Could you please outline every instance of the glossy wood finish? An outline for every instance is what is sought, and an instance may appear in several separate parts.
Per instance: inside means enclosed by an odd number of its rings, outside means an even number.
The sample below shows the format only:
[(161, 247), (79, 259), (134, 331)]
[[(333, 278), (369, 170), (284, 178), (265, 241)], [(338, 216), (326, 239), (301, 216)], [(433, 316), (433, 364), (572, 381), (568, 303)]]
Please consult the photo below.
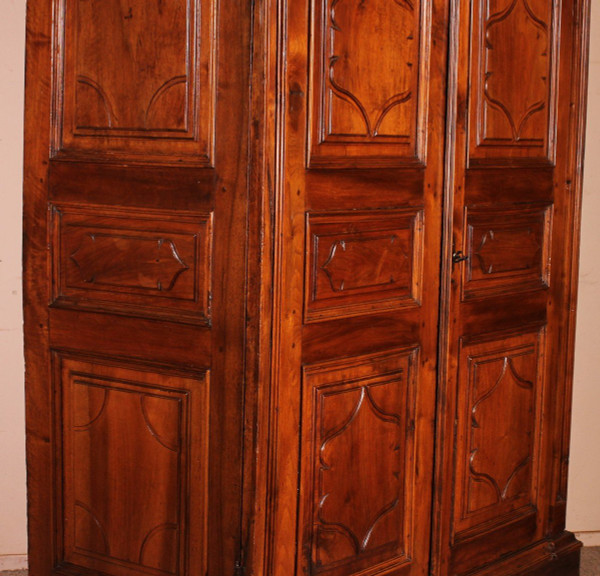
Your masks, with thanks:
[[(63, 551), (65, 564), (108, 573), (116, 570), (124, 574), (154, 573), (177, 574), (185, 564), (192, 570), (206, 571), (207, 513), (209, 509), (205, 488), (208, 465), (208, 410), (210, 394), (210, 374), (200, 373), (193, 377), (174, 374), (169, 372), (104, 364), (95, 359), (84, 360), (56, 352), (54, 359), (57, 387), (60, 391), (55, 410), (63, 416), (55, 435), (61, 440), (62, 450), (57, 451), (57, 461), (61, 462), (62, 492), (60, 500), (63, 513), (58, 544)], [(187, 517), (189, 507), (204, 512)], [(188, 539), (197, 543), (190, 554), (187, 543)]]
[(309, 135), (309, 163), (311, 167), (365, 167), (402, 165), (408, 162), (422, 160), (426, 131), (428, 82), (422, 80), (429, 77), (430, 28), (427, 24), (429, 4), (404, 0), (366, 4), (345, 0), (330, 0), (311, 4), (310, 102)]
[[(421, 575), (428, 573), (437, 337), (444, 138), (437, 128), (445, 123), (445, 77), (435, 72), (446, 69), (447, 6), (442, 2), (360, 2), (337, 0), (329, 2), (289, 2), (279, 15), (278, 28), (281, 56), (278, 71), (283, 116), (279, 134), (283, 155), (277, 168), (276, 212), (282, 241), (276, 244), (276, 296), (273, 401), (278, 412), (270, 435), (274, 446), (272, 474), (279, 498), (272, 501), (268, 527), (270, 534), (266, 573), (274, 575), (295, 573), (343, 575), (379, 573)], [(410, 365), (393, 377), (386, 356), (399, 348), (412, 357)], [(376, 488), (381, 472), (391, 484), (383, 494)], [(297, 496), (296, 476), (300, 478), (298, 509), (291, 505)], [(408, 45), (395, 41), (399, 32)], [(363, 372), (372, 373), (373, 385)], [(380, 437), (381, 448), (372, 445)]]
[[(367, 569), (382, 565), (393, 568), (411, 563), (415, 470), (415, 442), (414, 425), (416, 402), (416, 371), (417, 349), (340, 360), (306, 367), (304, 371), (303, 409), (306, 413), (302, 441), (303, 452), (301, 492), (311, 496), (312, 502), (304, 505), (302, 522), (305, 547), (311, 551), (310, 564), (315, 572), (327, 574), (348, 574), (350, 570)], [(374, 484), (373, 477), (379, 478), (381, 482)]]
[(31, 572), (39, 574), (105, 573), (110, 575), (229, 574), (241, 555), (242, 443), (246, 341), (246, 270), (249, 218), (247, 141), (251, 21), (249, 7), (236, 3), (187, 0), (160, 1), (32, 0), (28, 7), (27, 112), (25, 187), (26, 320)]
[(220, 67), (216, 59), (215, 31), (216, 7), (212, 0), (184, 0), (166, 3), (133, 3), (118, 5), (111, 3), (61, 0), (55, 6), (56, 61), (54, 71), (55, 86), (61, 88), (53, 93), (54, 114), (52, 147), (55, 155), (61, 157), (107, 157), (142, 161), (167, 159), (176, 163), (211, 164), (215, 134), (215, 74)]
[(589, 0), (259, 0), (249, 3), (220, 0), (29, 0), (25, 188), (25, 294), (30, 546), (31, 576), (186, 576), (192, 574), (274, 576), (577, 576), (580, 545), (564, 528), (587, 53)]
[[(574, 180), (581, 169), (581, 148), (577, 144), (583, 110), (585, 64), (580, 51), (585, 44), (587, 3), (544, 0), (462, 1), (455, 4), (453, 39), (456, 58), (451, 70), (451, 102), (455, 136), (450, 142), (451, 179), (447, 180), (445, 309), (448, 319), (442, 338), (437, 483), (437, 506), (435, 570), (436, 574), (515, 574), (546, 563), (549, 572), (553, 562), (570, 556), (576, 544), (566, 539), (555, 541), (564, 529), (564, 517), (556, 522), (564, 497), (555, 466), (564, 456), (565, 397), (570, 397), (571, 381), (565, 370), (572, 352), (571, 336), (574, 287), (570, 282), (577, 252), (576, 222), (579, 200), (573, 193)], [(452, 263), (452, 252), (462, 251), (467, 260)], [(577, 574), (575, 561), (560, 573)]]

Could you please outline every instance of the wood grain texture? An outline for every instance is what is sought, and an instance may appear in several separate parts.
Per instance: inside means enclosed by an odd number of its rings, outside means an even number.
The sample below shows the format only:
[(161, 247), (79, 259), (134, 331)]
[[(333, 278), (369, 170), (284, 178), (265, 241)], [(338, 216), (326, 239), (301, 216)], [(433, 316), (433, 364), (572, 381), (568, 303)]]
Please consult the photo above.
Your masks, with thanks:
[(307, 495), (300, 506), (304, 509), (302, 530), (303, 546), (311, 549), (310, 573), (334, 574), (377, 573), (409, 563), (412, 555), (412, 540), (414, 481), (414, 430), (417, 354), (414, 350), (378, 354), (305, 367), (302, 422), (303, 436), (303, 481), (301, 492)]
[(174, 164), (183, 162), (212, 165), (215, 121), (215, 8), (212, 0), (181, 0), (166, 2), (102, 2), (91, 0), (62, 0), (56, 4), (54, 92), (54, 154), (61, 158), (86, 157), (93, 160), (126, 160), (147, 163), (159, 161)]
[[(530, 574), (560, 572), (559, 565), (568, 573), (576, 573), (577, 544), (558, 546), (564, 532), (564, 518), (556, 499), (557, 445), (565, 446), (559, 438), (568, 410), (564, 401), (570, 397), (570, 381), (565, 371), (570, 351), (570, 281), (578, 232), (572, 219), (581, 190), (574, 194), (573, 180), (579, 172), (581, 150), (576, 127), (584, 111), (581, 100), (576, 111), (568, 104), (579, 96), (584, 81), (581, 70), (585, 42), (584, 29), (579, 27), (588, 8), (586, 2), (511, 1), (457, 3), (452, 41), (455, 58), (451, 73), (452, 124), (456, 126), (451, 146), (446, 217), (447, 233), (445, 292), (448, 333), (442, 339), (443, 373), (439, 404), (439, 463), (436, 474), (438, 515), (434, 529), (434, 572), (440, 574)], [(512, 378), (491, 375), (505, 361), (491, 360), (470, 377), (470, 350), (492, 350), (502, 342), (530, 342), (529, 367), (516, 367)], [(477, 374), (486, 375), (494, 408), (478, 393)], [(453, 486), (455, 497), (443, 487), (453, 469), (457, 471)], [(548, 539), (535, 561), (531, 546)], [(460, 251), (469, 259), (451, 264), (452, 254)], [(513, 383), (520, 380), (534, 384), (529, 390)], [(545, 335), (534, 345), (530, 336), (541, 332)], [(492, 437), (501, 438), (492, 451), (489, 442)], [(515, 456), (523, 455), (519, 472)], [(508, 407), (520, 397), (517, 410)], [(526, 443), (537, 437), (538, 447)], [(536, 39), (521, 46), (528, 36)], [(531, 460), (525, 461), (527, 444)]]
[(551, 269), (549, 240), (552, 232), (552, 207), (543, 206), (520, 209), (497, 207), (493, 212), (480, 209), (468, 209), (465, 217), (467, 252), (468, 260), (464, 267), (462, 297), (466, 299), (498, 294), (506, 294), (549, 287)]
[(218, 0), (28, 0), (24, 224), (24, 280), (30, 566), (31, 576), (295, 576), (577, 576), (580, 544), (564, 530), (590, 0)]
[(310, 109), (308, 121), (310, 127), (309, 162), (312, 167), (392, 166), (422, 161), (428, 93), (426, 79), (429, 73), (430, 29), (428, 25), (430, 6), (429, 0), (403, 0), (362, 2), (357, 0), (322, 0), (311, 3), (313, 21), (311, 54)]
[[(220, 1), (220, 13), (211, 2), (179, 0), (123, 3), (117, 0), (30, 0), (28, 54), (28, 156), (26, 162), (26, 290), (31, 303), (27, 311), (28, 386), (29, 466), (31, 569), (39, 575), (91, 573), (229, 573), (242, 556), (242, 449), (245, 363), (256, 361), (244, 347), (258, 338), (256, 332), (246, 332), (245, 276), (248, 253), (248, 108), (250, 65), (250, 6)], [(107, 409), (109, 425), (100, 420), (85, 441), (77, 442), (52, 422), (54, 395), (65, 379), (50, 376), (50, 352), (94, 365), (84, 371), (95, 385), (77, 388), (81, 402), (96, 402), (94, 391), (105, 385), (96, 366), (120, 367)], [(143, 425), (144, 409), (153, 430), (171, 447), (175, 436), (181, 455), (163, 447)], [(62, 497), (72, 499), (63, 531), (57, 528)], [(201, 414), (195, 401), (185, 404), (186, 387), (193, 398), (204, 389)], [(60, 467), (65, 459), (79, 462), (76, 477)], [(211, 374), (210, 390), (189, 374)], [(172, 408), (178, 394), (182, 403), (176, 426)], [(103, 501), (104, 490), (113, 491), (110, 500)], [(108, 108), (97, 99), (103, 91)], [(138, 455), (141, 469), (131, 466)], [(218, 90), (220, 106), (213, 105)], [(227, 17), (234, 9), (239, 18)]]
[(509, 163), (524, 164), (554, 163), (554, 143), (556, 126), (558, 37), (559, 29), (555, 4), (549, 0), (478, 0), (473, 3), (473, 41), (471, 59), (473, 81), (470, 88), (469, 155), (471, 164)]
[[(569, 139), (568, 154), (565, 150), (562, 166), (566, 173), (565, 186), (567, 194), (562, 197), (565, 207), (564, 217), (569, 234), (569, 242), (561, 243), (558, 250), (562, 251), (564, 283), (556, 287), (562, 310), (553, 310), (553, 315), (562, 317), (566, 332), (562, 341), (556, 341), (551, 353), (559, 355), (561, 369), (557, 376), (557, 401), (554, 405), (556, 426), (555, 431), (552, 486), (551, 525), (554, 533), (560, 533), (565, 525), (572, 397), (575, 335), (575, 316), (578, 280), (583, 167), (585, 139), (585, 119), (586, 113), (590, 15), (591, 3), (585, 0), (577, 3), (570, 27), (571, 35), (564, 49), (564, 58), (569, 58), (570, 65), (561, 70), (561, 82), (569, 86), (573, 105), (572, 114), (560, 109), (561, 120), (568, 129)], [(563, 18), (568, 16), (563, 6)]]
[[(56, 434), (62, 439), (62, 450), (56, 455), (62, 464), (55, 479), (62, 490), (62, 508), (58, 526), (61, 555), (59, 562), (113, 574), (182, 574), (186, 569), (204, 571), (206, 564), (206, 492), (208, 419), (209, 375), (184, 376), (163, 372), (149, 372), (138, 367), (111, 366), (77, 358), (55, 355), (56, 422), (60, 424)], [(205, 513), (190, 515), (192, 501)]]
[(456, 489), (453, 532), (455, 541), (479, 531), (489, 531), (495, 523), (512, 523), (517, 517), (535, 513), (537, 506), (537, 489), (539, 469), (539, 440), (541, 436), (541, 413), (544, 390), (543, 375), (544, 363), (539, 351), (543, 349), (543, 334), (533, 333), (510, 338), (466, 345), (462, 348), (459, 368), (458, 409), (455, 480)]
[(212, 214), (173, 213), (153, 211), (103, 210), (100, 217), (98, 208), (62, 205), (53, 207), (53, 305), (180, 320), (206, 325), (210, 325), (210, 299), (212, 272)]
[(309, 322), (325, 318), (337, 318), (379, 311), (419, 305), (422, 282), (423, 235), (423, 215), (421, 210), (402, 212), (381, 211), (340, 213), (308, 213), (306, 226), (307, 254), (305, 319)]
[(24, 154), (23, 277), (26, 413), (26, 433), (28, 508), (28, 567), (32, 574), (49, 575), (55, 564), (54, 545), (54, 488), (52, 478), (55, 464), (51, 445), (53, 433), (50, 384), (51, 374), (49, 341), (48, 310), (47, 306), (49, 291), (46, 273), (49, 269), (46, 222), (48, 217), (46, 190), (48, 175), (49, 130), (40, 130), (40, 126), (48, 126), (51, 112), (50, 70), (52, 27), (52, 6), (47, 2), (28, 2), (27, 7), (26, 36), (26, 76)]
[[(272, 397), (270, 489), (278, 496), (268, 495), (268, 541), (266, 574), (274, 575), (318, 571), (308, 542), (297, 542), (296, 535), (302, 515), (296, 504), (298, 472), (301, 486), (308, 487), (306, 473), (297, 466), (304, 444), (298, 445), (298, 431), (302, 424), (302, 385), (298, 374), (303, 362), (319, 365), (357, 354), (381, 354), (398, 346), (419, 347), (418, 398), (415, 408), (415, 465), (420, 471), (415, 481), (415, 492), (428, 495), (430, 488), (433, 404), (437, 338), (437, 313), (441, 187), (443, 178), (443, 139), (437, 128), (445, 119), (445, 75), (428, 72), (445, 69), (446, 13), (443, 3), (422, 3), (420, 7), (387, 3), (358, 3), (342, 1), (335, 3), (335, 17), (344, 15), (346, 26), (361, 27), (359, 23), (381, 18), (373, 12), (400, 14), (401, 20), (421, 10), (419, 32), (424, 45), (435, 46), (421, 58), (423, 88), (429, 95), (420, 99), (419, 126), (428, 142), (427, 158), (419, 159), (403, 144), (377, 144), (377, 137), (337, 144), (338, 135), (320, 145), (319, 157), (309, 149), (309, 166), (305, 169), (307, 146), (314, 142), (318, 68), (321, 64), (316, 34), (323, 21), (313, 18), (326, 4), (302, 2), (279, 3), (277, 26), (277, 65), (276, 74), (279, 121), (276, 134), (278, 150), (275, 178), (275, 218), (274, 339)], [(384, 276), (406, 274), (397, 268), (397, 258), (380, 258), (386, 241), (374, 238), (373, 231), (395, 229), (401, 245), (407, 234), (397, 215), (401, 213), (414, 214), (422, 212), (423, 238), (423, 261), (419, 302), (393, 309), (367, 303), (380, 291)], [(327, 263), (336, 236), (332, 236), (322, 262), (333, 280), (333, 285), (321, 267), (316, 291), (333, 300), (364, 300), (360, 306), (328, 313), (314, 322), (309, 291), (315, 286), (308, 276), (318, 277), (311, 260), (315, 248), (309, 236), (313, 229), (312, 217), (333, 220), (347, 248), (352, 238), (365, 238), (349, 250), (342, 250)], [(429, 559), (429, 500), (425, 496), (415, 503), (411, 561), (392, 562), (383, 569), (395, 574), (426, 574)], [(378, 38), (379, 27), (367, 31), (359, 37), (339, 34), (340, 42), (351, 43), (362, 51), (395, 44), (386, 21), (379, 20), (387, 37)], [(394, 93), (400, 78), (387, 78), (384, 71), (376, 65), (372, 73)], [(364, 83), (360, 97), (375, 102), (379, 95)], [(354, 294), (342, 294), (342, 274), (345, 288), (351, 287)], [(359, 267), (355, 276), (345, 274), (348, 267)], [(344, 555), (333, 543), (330, 553)], [(396, 53), (410, 48), (399, 45), (393, 47)], [(345, 568), (340, 565), (331, 569), (343, 573)], [(375, 570), (365, 561), (363, 570)], [(303, 496), (312, 501), (314, 493)], [(306, 230), (306, 217), (311, 231)]]

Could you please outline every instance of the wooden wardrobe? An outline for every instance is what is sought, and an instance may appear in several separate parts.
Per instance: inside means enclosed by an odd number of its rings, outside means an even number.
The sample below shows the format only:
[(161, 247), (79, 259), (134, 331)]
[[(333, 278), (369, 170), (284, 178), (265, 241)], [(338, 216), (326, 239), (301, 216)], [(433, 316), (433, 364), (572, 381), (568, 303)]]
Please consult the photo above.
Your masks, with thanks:
[(39, 576), (576, 576), (580, 544), (564, 529), (566, 501), (590, 0), (28, 0), (24, 239), (30, 574)]

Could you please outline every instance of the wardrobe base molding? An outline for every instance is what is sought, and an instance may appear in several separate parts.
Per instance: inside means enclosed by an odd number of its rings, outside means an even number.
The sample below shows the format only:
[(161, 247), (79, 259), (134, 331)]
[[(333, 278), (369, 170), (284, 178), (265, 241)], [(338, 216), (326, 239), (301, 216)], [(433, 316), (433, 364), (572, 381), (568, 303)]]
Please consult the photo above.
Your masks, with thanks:
[(580, 556), (582, 545), (571, 532), (564, 532), (561, 536), (554, 539), (545, 540), (526, 550), (508, 555), (504, 558), (478, 569), (464, 572), (458, 570), (450, 572), (459, 576), (579, 576)]

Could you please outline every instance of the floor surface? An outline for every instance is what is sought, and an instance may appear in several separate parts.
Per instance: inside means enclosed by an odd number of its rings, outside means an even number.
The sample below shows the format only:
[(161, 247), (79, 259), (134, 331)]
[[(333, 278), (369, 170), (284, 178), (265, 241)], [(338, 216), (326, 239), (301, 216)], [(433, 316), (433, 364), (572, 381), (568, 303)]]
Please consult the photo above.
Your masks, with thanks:
[[(582, 550), (581, 565), (580, 576), (600, 576), (600, 547), (584, 547)], [(1, 571), (0, 576), (27, 576), (27, 570), (18, 570), (16, 571)]]
[(581, 565), (580, 576), (600, 576), (600, 547), (584, 547), (582, 550)]

